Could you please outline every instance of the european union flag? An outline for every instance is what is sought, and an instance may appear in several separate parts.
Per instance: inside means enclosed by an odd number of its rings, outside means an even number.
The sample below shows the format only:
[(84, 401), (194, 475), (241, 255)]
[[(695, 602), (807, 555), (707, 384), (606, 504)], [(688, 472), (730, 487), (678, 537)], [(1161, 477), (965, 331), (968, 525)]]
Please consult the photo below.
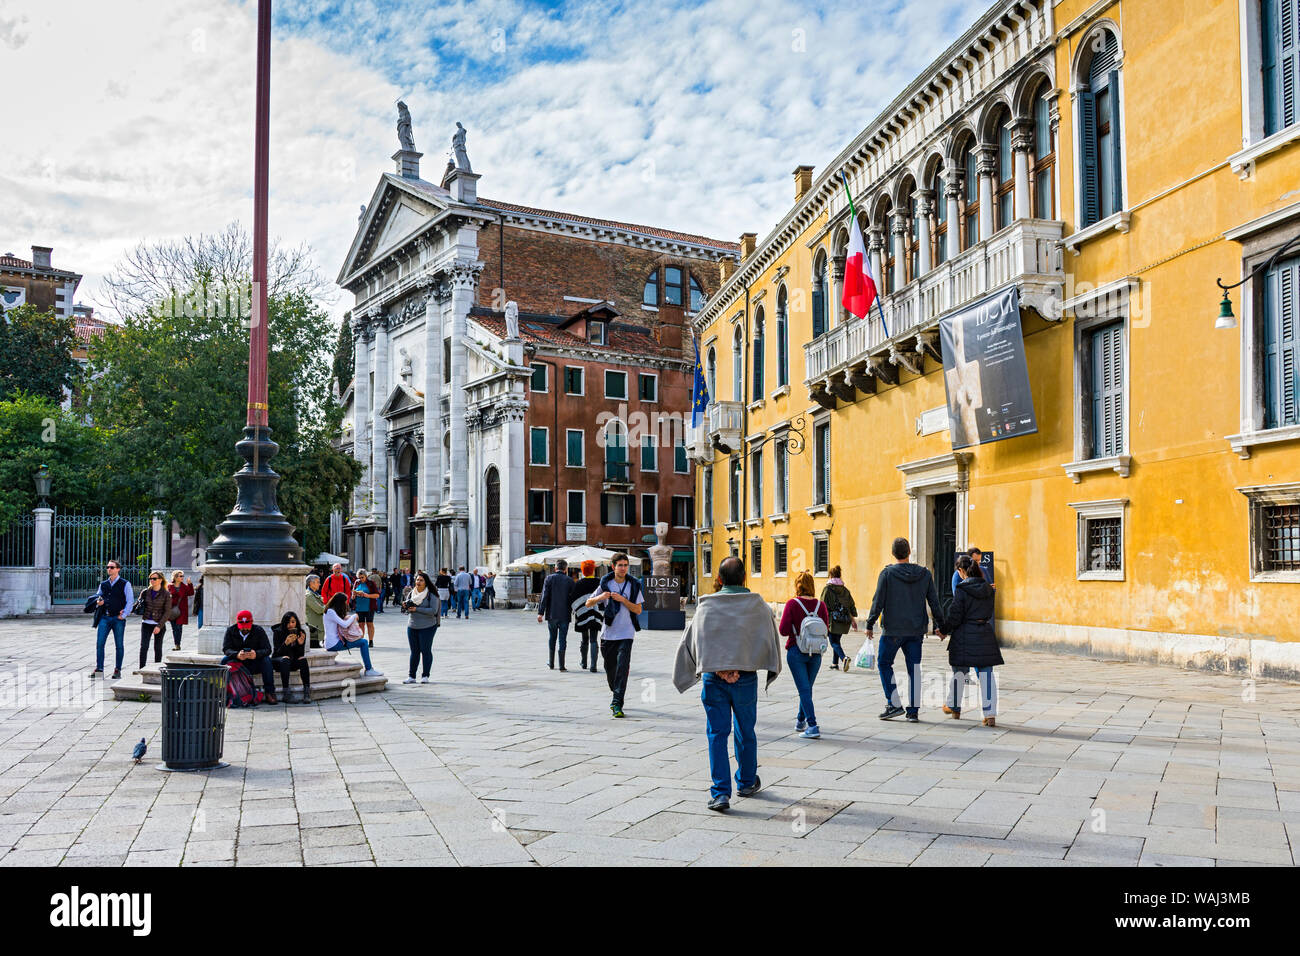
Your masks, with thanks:
[(691, 428), (698, 428), (700, 420), (703, 416), (710, 399), (706, 382), (700, 359), (698, 348), (698, 343), (694, 343), (695, 357), (695, 368), (692, 397)]

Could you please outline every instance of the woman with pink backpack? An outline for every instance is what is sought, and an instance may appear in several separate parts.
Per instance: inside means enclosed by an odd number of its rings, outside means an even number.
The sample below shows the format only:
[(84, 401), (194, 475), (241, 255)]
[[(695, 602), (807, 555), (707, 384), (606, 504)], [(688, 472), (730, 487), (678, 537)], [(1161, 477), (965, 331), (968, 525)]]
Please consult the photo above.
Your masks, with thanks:
[(821, 737), (814, 709), (812, 688), (821, 665), (823, 654), (829, 644), (830, 619), (826, 604), (815, 597), (815, 583), (812, 574), (802, 570), (795, 577), (795, 597), (786, 602), (778, 629), (779, 633), (787, 638), (786, 647), (787, 662), (799, 696), (800, 703), (796, 721), (796, 730), (802, 738), (815, 739)]

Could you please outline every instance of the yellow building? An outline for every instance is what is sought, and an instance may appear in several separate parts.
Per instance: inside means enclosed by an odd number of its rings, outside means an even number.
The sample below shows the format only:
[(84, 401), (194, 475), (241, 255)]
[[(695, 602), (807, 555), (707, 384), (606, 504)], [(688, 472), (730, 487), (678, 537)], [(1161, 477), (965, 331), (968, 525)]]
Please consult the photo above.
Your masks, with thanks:
[[(947, 593), (956, 552), (974, 544), (994, 553), (1000, 638), (1007, 644), (1054, 647), (1262, 676), (1300, 677), (1300, 244), (1284, 245), (1300, 234), (1300, 13), (1290, 0), (1205, 0), (1199, 3), (1012, 0), (996, 4), (918, 77), (818, 175), (798, 167), (795, 205), (764, 240), (742, 239), (742, 262), (694, 319), (713, 404), (689, 445), (699, 467), (699, 590), (709, 591), (716, 562), (729, 551), (744, 557), (752, 586), (774, 602), (790, 597), (794, 571), (809, 567), (821, 582), (839, 564), (864, 616), (893, 538), (904, 535)], [(1016, 289), (1037, 431), (953, 450), (938, 322), (1009, 287)], [(839, 304), (850, 220), (841, 176), (847, 176), (882, 298), (884, 319), (849, 317)], [(1218, 278), (1245, 283), (1231, 294), (1236, 321), (1216, 321)]]

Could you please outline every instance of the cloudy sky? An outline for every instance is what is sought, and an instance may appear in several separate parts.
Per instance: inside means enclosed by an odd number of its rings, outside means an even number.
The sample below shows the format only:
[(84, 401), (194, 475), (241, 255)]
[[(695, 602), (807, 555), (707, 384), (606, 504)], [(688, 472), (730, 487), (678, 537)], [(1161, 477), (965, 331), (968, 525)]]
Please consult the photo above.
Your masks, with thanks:
[[(353, 236), (359, 211), (396, 148), (395, 101), (407, 101), (426, 178), (438, 178), (457, 119), (469, 129), (468, 146), (482, 196), (735, 239), (743, 230), (766, 234), (792, 202), (791, 169), (803, 162), (822, 167), (987, 6), (987, 0), (833, 0), (807, 5), (779, 0), (528, 2), (521, 0), (279, 0), (274, 8), (270, 232), (289, 244), (308, 242), (322, 271), (333, 279)], [(251, 221), (255, 5), (249, 0), (0, 0), (0, 88), (7, 93), (0, 178), (0, 251), (29, 257), (31, 244), (52, 245), (55, 265), (85, 273), (78, 299), (100, 306), (99, 279), (135, 242), (217, 230), (232, 220)], [(330, 306), (337, 315), (347, 306), (340, 294)]]

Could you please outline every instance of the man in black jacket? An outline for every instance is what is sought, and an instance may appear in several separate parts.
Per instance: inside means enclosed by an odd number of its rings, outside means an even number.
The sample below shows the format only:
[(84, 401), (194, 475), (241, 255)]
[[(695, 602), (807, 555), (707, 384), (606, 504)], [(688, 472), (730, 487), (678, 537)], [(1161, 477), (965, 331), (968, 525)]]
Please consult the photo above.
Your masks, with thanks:
[(567, 562), (562, 559), (557, 562), (555, 571), (546, 578), (538, 607), (538, 622), (547, 621), (549, 636), (549, 667), (554, 670), (557, 642), (558, 637), (560, 671), (566, 671), (565, 662), (567, 635), (572, 613), (571, 604), (575, 582), (567, 575)]
[(237, 613), (236, 624), (227, 628), (223, 641), (223, 665), (236, 660), (254, 674), (261, 673), (264, 686), (264, 703), (278, 704), (275, 694), (274, 673), (271, 658), (271, 647), (265, 630), (253, 622), (253, 614), (247, 610), (242, 610)]
[[(928, 569), (910, 562), (910, 545), (906, 538), (895, 538), (891, 551), (897, 562), (886, 567), (880, 572), (866, 628), (868, 641), (873, 637), (874, 623), (883, 615), (882, 633), (877, 657), (879, 670), (886, 699), (886, 708), (878, 717), (888, 720), (905, 713), (909, 722), (918, 722), (921, 684), (922, 639), (927, 631), (926, 604), (937, 627), (944, 620), (932, 574)], [(893, 667), (895, 656), (902, 649), (908, 671), (909, 703), (906, 708), (899, 706)]]

